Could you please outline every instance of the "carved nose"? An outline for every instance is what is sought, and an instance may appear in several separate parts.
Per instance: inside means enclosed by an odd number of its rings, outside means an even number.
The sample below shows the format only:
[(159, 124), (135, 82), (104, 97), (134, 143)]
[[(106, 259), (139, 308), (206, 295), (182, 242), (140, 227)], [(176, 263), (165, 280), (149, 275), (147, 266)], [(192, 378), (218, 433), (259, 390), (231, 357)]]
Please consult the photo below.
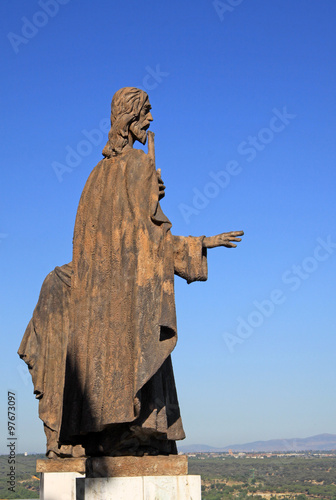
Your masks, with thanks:
[(146, 117), (148, 121), (153, 121), (153, 118), (150, 112), (146, 115), (148, 116)]

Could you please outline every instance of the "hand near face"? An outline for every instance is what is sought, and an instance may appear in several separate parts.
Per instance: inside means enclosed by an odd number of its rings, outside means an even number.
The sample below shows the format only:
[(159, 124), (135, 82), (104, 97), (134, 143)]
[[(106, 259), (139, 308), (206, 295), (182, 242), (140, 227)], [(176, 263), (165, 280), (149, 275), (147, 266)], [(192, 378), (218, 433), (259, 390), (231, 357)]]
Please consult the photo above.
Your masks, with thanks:
[(159, 186), (159, 200), (161, 200), (165, 195), (165, 188), (166, 188), (163, 181), (161, 177), (161, 169), (157, 169), (156, 173), (157, 173), (158, 182)]
[(244, 231), (233, 231), (231, 232), (223, 233), (210, 237), (205, 237), (203, 241), (203, 248), (213, 248), (221, 246), (224, 246), (228, 248), (235, 248), (237, 245), (233, 242), (240, 242), (241, 240), (240, 236), (244, 235)]

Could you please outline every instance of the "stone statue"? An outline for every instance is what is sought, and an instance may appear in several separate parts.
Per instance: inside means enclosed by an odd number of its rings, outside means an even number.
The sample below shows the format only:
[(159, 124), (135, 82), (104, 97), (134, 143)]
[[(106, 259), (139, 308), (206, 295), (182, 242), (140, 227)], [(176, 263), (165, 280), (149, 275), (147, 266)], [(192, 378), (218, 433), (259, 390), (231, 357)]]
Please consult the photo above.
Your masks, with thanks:
[[(166, 194), (160, 171), (155, 169), (154, 134), (147, 131), (152, 120), (151, 108), (147, 94), (139, 89), (128, 87), (120, 90), (113, 97), (111, 109), (111, 128), (102, 159), (91, 173), (82, 193), (78, 208), (74, 231), (72, 262), (56, 268), (45, 278), (36, 307), (17, 354), (26, 362), (31, 373), (36, 396), (39, 400), (39, 415), (43, 422), (47, 440), (47, 457), (60, 457), (177, 454), (175, 441), (184, 438), (170, 355), (176, 344), (177, 336), (174, 294), (174, 273), (190, 282), (207, 280), (207, 249), (220, 246), (233, 247), (241, 240), (242, 231), (224, 233), (210, 237), (182, 237), (171, 234), (171, 223), (162, 211), (159, 202)], [(148, 153), (132, 148), (135, 141), (145, 144), (148, 137)]]

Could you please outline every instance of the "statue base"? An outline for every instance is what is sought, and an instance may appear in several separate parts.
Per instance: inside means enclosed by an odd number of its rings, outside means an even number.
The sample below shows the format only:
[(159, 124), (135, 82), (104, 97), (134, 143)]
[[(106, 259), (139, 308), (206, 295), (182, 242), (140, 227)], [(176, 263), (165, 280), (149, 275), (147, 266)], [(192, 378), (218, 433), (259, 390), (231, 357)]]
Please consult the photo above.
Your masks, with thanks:
[(85, 480), (85, 500), (150, 500), (201, 500), (201, 480), (200, 476), (150, 476), (128, 477), (104, 478), (94, 478)]
[(131, 498), (135, 500), (171, 500), (201, 500), (201, 476), (189, 476), (187, 457), (172, 455), (170, 456), (118, 457), (99, 457), (37, 460), (36, 470), (41, 473), (40, 500), (100, 500), (104, 497), (104, 500), (127, 500)]

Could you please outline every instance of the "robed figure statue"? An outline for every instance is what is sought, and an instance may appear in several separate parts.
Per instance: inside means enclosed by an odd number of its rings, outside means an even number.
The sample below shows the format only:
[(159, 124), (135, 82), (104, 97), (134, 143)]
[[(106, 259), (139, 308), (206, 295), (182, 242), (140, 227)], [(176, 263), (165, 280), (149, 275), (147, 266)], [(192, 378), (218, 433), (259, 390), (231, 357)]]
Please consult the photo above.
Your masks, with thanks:
[[(106, 456), (156, 454), (177, 454), (175, 441), (185, 437), (181, 420), (170, 355), (176, 344), (177, 336), (174, 294), (174, 273), (190, 282), (207, 280), (207, 248), (219, 246), (235, 247), (243, 231), (232, 232), (210, 237), (182, 237), (171, 234), (171, 223), (161, 210), (160, 201), (166, 193), (160, 170), (156, 170), (153, 137), (147, 130), (152, 120), (151, 108), (147, 94), (139, 89), (129, 87), (119, 90), (113, 97), (111, 109), (111, 128), (102, 159), (91, 173), (82, 193), (78, 208), (74, 231), (72, 262), (56, 268), (45, 278), (36, 308), (22, 340), (18, 353), (27, 364), (32, 376), (34, 392), (39, 400), (39, 415), (43, 422), (47, 440), (47, 457)], [(136, 139), (145, 145), (148, 137), (148, 153), (132, 148)]]

